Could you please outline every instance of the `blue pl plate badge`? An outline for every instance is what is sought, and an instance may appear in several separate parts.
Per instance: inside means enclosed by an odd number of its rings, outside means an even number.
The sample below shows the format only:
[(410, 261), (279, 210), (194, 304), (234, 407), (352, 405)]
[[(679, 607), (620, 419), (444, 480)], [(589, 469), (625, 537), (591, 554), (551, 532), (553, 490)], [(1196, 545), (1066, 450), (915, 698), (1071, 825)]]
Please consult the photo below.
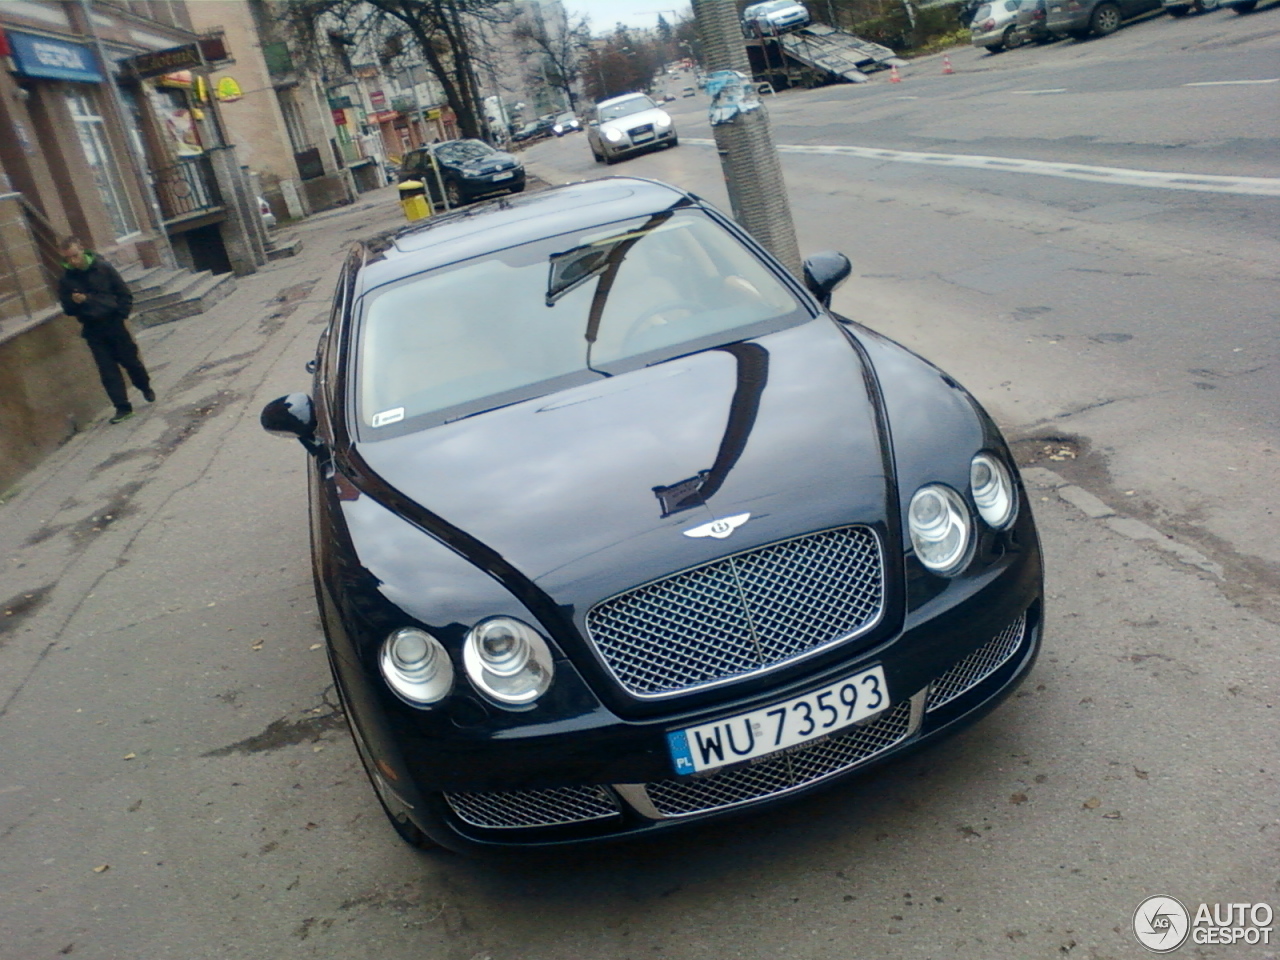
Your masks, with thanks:
[(688, 745), (688, 741), (685, 731), (676, 731), (667, 734), (669, 749), (673, 759), (676, 773), (682, 775), (694, 773), (696, 768)]

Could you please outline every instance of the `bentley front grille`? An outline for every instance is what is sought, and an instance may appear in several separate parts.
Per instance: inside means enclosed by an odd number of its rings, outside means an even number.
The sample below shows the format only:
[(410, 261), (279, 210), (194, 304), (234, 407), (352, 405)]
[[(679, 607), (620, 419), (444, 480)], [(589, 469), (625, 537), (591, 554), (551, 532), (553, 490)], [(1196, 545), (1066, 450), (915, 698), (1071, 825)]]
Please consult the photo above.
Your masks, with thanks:
[(648, 798), (663, 817), (678, 817), (704, 813), (787, 793), (857, 766), (906, 739), (912, 731), (910, 701), (904, 701), (870, 723), (784, 753), (771, 755), (757, 762), (712, 775), (688, 777), (680, 780), (652, 782), (645, 785)]
[(556, 826), (611, 818), (620, 814), (616, 800), (607, 789), (597, 786), (581, 786), (533, 790), (490, 792), (457, 792), (444, 794), (446, 802), (460, 819), (473, 826), (485, 828), (519, 828)]
[(989, 642), (955, 664), (933, 682), (926, 705), (926, 712), (937, 709), (966, 692), (987, 678), (1012, 658), (1023, 643), (1026, 625), (1025, 613)]
[(872, 629), (883, 613), (883, 560), (879, 540), (871, 528), (850, 526), (776, 542), (674, 574), (598, 603), (585, 616), (588, 635), (607, 667), (625, 690), (641, 698), (671, 696), (697, 687), (746, 676), (822, 649)]

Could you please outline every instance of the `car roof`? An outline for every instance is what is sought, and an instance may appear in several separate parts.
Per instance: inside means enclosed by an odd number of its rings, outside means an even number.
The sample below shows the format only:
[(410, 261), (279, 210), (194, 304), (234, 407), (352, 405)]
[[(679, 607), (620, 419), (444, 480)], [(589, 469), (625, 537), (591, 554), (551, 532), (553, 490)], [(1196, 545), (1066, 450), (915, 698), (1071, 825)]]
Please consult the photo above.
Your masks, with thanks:
[(647, 98), (647, 94), (640, 92), (635, 92), (622, 95), (598, 102), (595, 106), (600, 107), (607, 106), (637, 98)]
[(666, 184), (637, 178), (614, 177), (576, 183), (479, 204), (454, 213), (440, 215), (418, 225), (400, 230), (385, 249), (371, 254), (359, 278), (358, 293), (363, 294), (379, 286), (435, 268), (543, 238), (655, 213), (683, 203), (695, 202), (690, 195)]

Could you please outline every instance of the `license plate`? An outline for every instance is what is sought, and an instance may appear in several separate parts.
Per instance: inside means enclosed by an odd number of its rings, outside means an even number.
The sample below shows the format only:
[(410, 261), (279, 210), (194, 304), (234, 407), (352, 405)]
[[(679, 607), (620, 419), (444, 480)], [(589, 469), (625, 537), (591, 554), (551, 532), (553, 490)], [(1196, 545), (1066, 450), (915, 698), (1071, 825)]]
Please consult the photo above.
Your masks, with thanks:
[(492, 179), (496, 182), (502, 180), (510, 179), (514, 177), (514, 172), (512, 171), (495, 174)]
[(722, 720), (668, 733), (667, 738), (676, 773), (686, 775), (758, 758), (826, 736), (883, 711), (890, 706), (889, 693), (882, 666), (876, 666), (823, 688), (778, 704)]
[(653, 134), (647, 134), (645, 135), (632, 137), (632, 143), (644, 143), (653, 140)]

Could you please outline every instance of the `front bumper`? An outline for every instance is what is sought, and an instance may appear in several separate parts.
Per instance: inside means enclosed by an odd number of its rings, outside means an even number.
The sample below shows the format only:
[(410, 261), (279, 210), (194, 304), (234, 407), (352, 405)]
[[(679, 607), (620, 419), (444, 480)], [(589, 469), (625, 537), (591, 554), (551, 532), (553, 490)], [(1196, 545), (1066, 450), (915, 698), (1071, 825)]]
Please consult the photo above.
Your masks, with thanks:
[(677, 137), (674, 125), (662, 129), (654, 129), (652, 136), (642, 136), (634, 138), (628, 135), (618, 142), (612, 142), (603, 137), (600, 138), (604, 154), (610, 158), (616, 158), (652, 149), (657, 146), (664, 145)]
[[(756, 696), (718, 703), (715, 707), (638, 720), (621, 719), (600, 706), (560, 723), (509, 729), (494, 737), (455, 727), (446, 736), (392, 717), (371, 701), (369, 684), (347, 664), (338, 671), (346, 702), (354, 704), (357, 726), (373, 726), (362, 745), (396, 781), (381, 781), (383, 800), (439, 844), (462, 852), (556, 846), (634, 837), (765, 807), (831, 785), (870, 766), (943, 737), (980, 718), (1007, 696), (1030, 671), (1040, 647), (1043, 615), (1040, 555), (1031, 547), (990, 573), (977, 588), (940, 594), (909, 616), (904, 628), (875, 647)], [(888, 708), (867, 721), (786, 751), (692, 776), (676, 776), (668, 751), (666, 733), (785, 701), (877, 663), (884, 668), (891, 699)]]
[[(465, 198), (470, 199), (522, 188), (527, 178), (524, 169), (517, 169), (513, 171), (505, 171), (495, 174), (490, 174), (475, 178), (462, 178), (457, 181)], [(503, 177), (504, 173), (513, 173), (511, 177)]]

